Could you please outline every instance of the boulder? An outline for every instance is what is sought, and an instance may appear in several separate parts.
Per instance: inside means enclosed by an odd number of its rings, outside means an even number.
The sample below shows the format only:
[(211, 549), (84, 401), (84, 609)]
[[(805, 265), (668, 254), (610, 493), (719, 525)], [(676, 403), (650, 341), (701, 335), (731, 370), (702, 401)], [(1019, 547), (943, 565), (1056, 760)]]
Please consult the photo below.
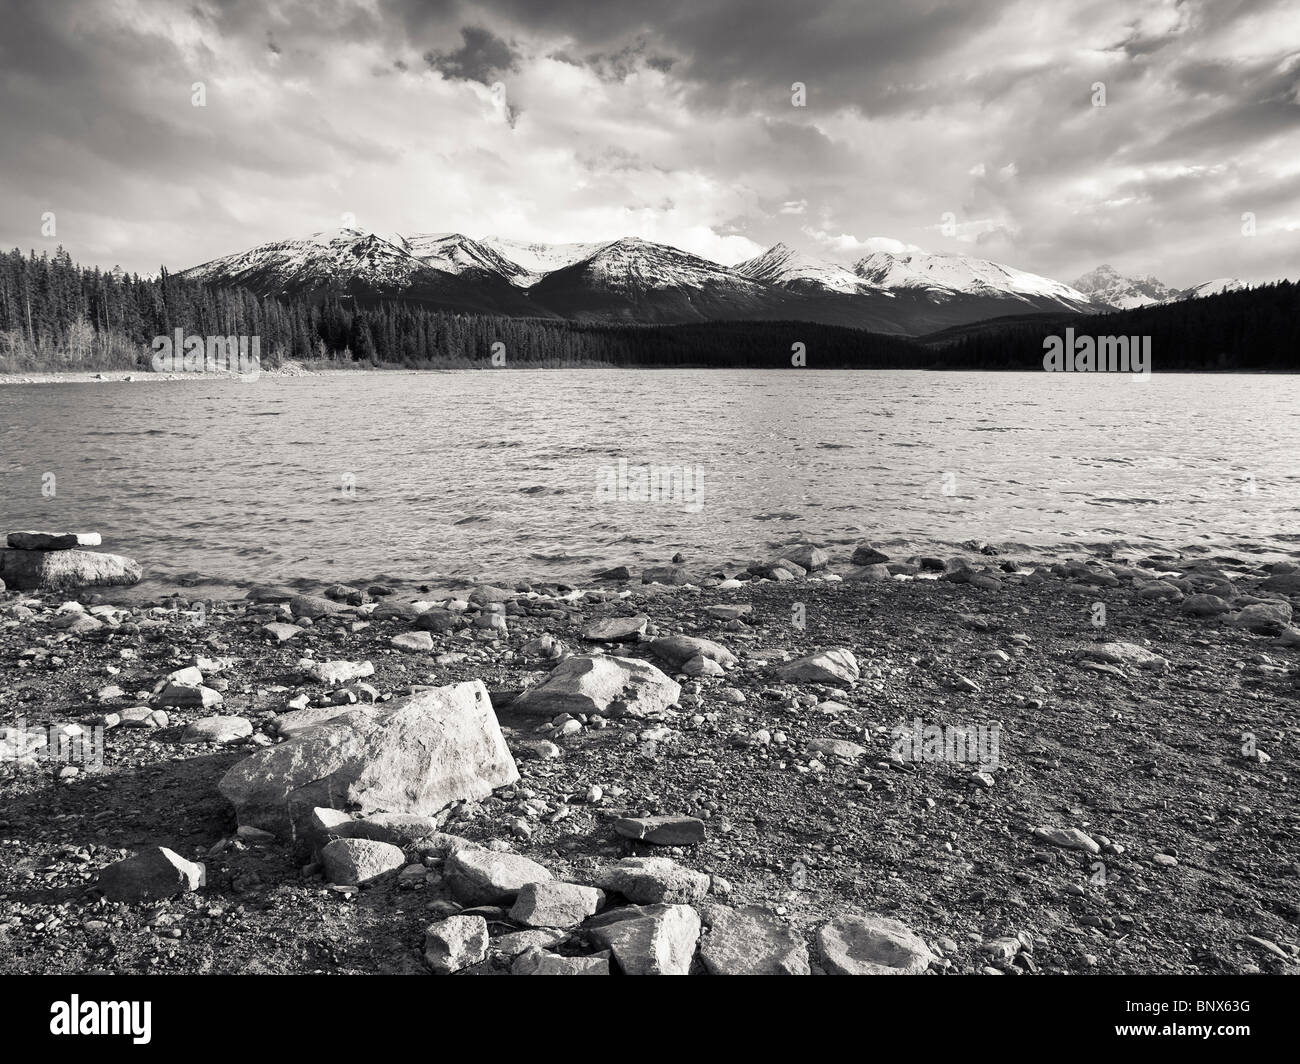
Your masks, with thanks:
[(661, 566), (644, 569), (642, 576), (642, 584), (656, 583), (670, 585), (684, 585), (689, 583), (689, 575), (683, 566)]
[(194, 891), (205, 885), (205, 869), (203, 865), (185, 859), (166, 847), (154, 846), (102, 869), (98, 878), (97, 886), (110, 901), (133, 902), (162, 901), (183, 893)]
[(1261, 583), (1260, 587), (1265, 590), (1276, 591), (1286, 594), (1300, 594), (1300, 569), (1276, 571)]
[(1257, 634), (1274, 635), (1290, 624), (1292, 617), (1292, 608), (1288, 602), (1258, 602), (1246, 606), (1230, 619), (1234, 626), (1244, 628)]
[(725, 676), (725, 669), (715, 660), (697, 655), (684, 662), (680, 667), (681, 672), (690, 677), (710, 677), (715, 678)]
[(884, 563), (890, 560), (888, 556), (870, 545), (865, 543), (857, 546), (850, 558), (852, 564), (860, 566), (871, 566)]
[(636, 840), (641, 840), (660, 845), (674, 846), (695, 845), (705, 840), (705, 822), (695, 817), (665, 815), (621, 819), (615, 822), (614, 829), (621, 836)]
[(406, 866), (406, 860), (402, 850), (397, 846), (367, 839), (339, 838), (326, 844), (321, 851), (321, 859), (328, 882), (341, 885), (359, 885)]
[(1228, 601), (1216, 595), (1202, 593), (1189, 595), (1183, 601), (1180, 608), (1180, 612), (1185, 615), (1203, 617), (1213, 617), (1230, 611), (1231, 607)]
[(20, 590), (63, 590), (92, 586), (127, 586), (136, 584), (142, 577), (142, 567), (135, 560), (117, 555), (72, 549), (48, 551), (5, 549), (0, 551), (0, 577), (9, 587)]
[(688, 975), (701, 931), (701, 921), (695, 909), (686, 904), (657, 904), (646, 906), (628, 906), (597, 918), (586, 925), (589, 937), (599, 945), (610, 950), (622, 971), (628, 975)]
[(431, 815), (456, 800), (472, 801), (487, 797), (494, 789), (517, 782), (519, 775), (481, 681), (432, 688), (390, 703), (356, 708), (302, 730), (280, 745), (262, 750), (229, 769), (218, 788), (234, 805), (240, 822), (285, 835), (316, 806), (357, 808), (361, 813), (392, 812)]
[(676, 702), (680, 695), (680, 686), (654, 666), (642, 660), (607, 655), (570, 657), (560, 664), (539, 684), (523, 692), (512, 704), (512, 710), (535, 715), (554, 717), (564, 712), (617, 716), (626, 713), (642, 714), (659, 711)]
[(813, 571), (825, 568), (829, 564), (830, 556), (825, 550), (809, 544), (802, 544), (787, 549), (782, 556), (807, 571)]
[(321, 596), (305, 595), (300, 594), (294, 596), (289, 603), (289, 608), (294, 618), (306, 618), (317, 619), (340, 612), (342, 608), (339, 604)]
[(724, 666), (734, 665), (736, 661), (734, 654), (724, 646), (710, 640), (683, 635), (662, 636), (651, 641), (649, 645), (650, 651), (660, 658), (678, 668), (693, 657), (703, 657)]
[(876, 915), (857, 916), (846, 915), (836, 918), (819, 930), (817, 940), (824, 966), (829, 973), (845, 975), (902, 975), (922, 973), (936, 958), (920, 938), (899, 921)]
[(444, 873), (452, 893), (463, 905), (495, 905), (514, 902), (525, 885), (551, 880), (551, 874), (545, 867), (521, 855), (499, 852), (480, 847), (461, 849), (453, 853), (445, 862)]
[(848, 683), (856, 681), (860, 674), (858, 663), (850, 650), (838, 648), (807, 655), (780, 667), (777, 672), (784, 680), (829, 683)]
[(856, 568), (845, 575), (844, 580), (848, 582), (870, 582), (891, 580), (893, 575), (889, 567), (884, 564), (874, 564)]
[(706, 874), (682, 867), (670, 858), (662, 857), (626, 858), (606, 870), (599, 884), (607, 891), (621, 894), (632, 902), (641, 904), (668, 903), (692, 903), (704, 898), (710, 888), (710, 877)]
[(529, 928), (568, 928), (577, 926), (600, 909), (605, 899), (605, 893), (597, 888), (550, 880), (526, 883), (520, 890), (509, 915), (513, 922)]
[(488, 928), (484, 917), (476, 915), (455, 915), (430, 925), (425, 932), (425, 960), (434, 974), (449, 974), (478, 963), (486, 958), (488, 942)]
[(701, 941), (700, 956), (707, 970), (714, 975), (810, 975), (810, 967), (807, 947), (799, 934), (778, 917), (758, 907), (735, 909), (713, 904), (706, 910), (705, 919), (710, 931)]

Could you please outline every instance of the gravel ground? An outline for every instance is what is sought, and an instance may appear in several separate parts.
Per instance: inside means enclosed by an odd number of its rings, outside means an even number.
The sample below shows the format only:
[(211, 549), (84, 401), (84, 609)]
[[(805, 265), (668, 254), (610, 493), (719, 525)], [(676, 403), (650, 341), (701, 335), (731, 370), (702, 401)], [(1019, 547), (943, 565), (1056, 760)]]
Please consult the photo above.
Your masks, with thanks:
[[(951, 579), (826, 580), (824, 573), (853, 574), (846, 563), (803, 579), (678, 586), (602, 583), (584, 595), (564, 586), (521, 585), (506, 606), (508, 632), (473, 627), (434, 636), (432, 652), (401, 652), (390, 643), (412, 620), (370, 616), (374, 600), (320, 617), (280, 645), (261, 626), (286, 617), (285, 606), (242, 601), (196, 604), (82, 594), (82, 607), (129, 602), (94, 625), (60, 595), (0, 594), (0, 723), (32, 728), (93, 720), (149, 703), (160, 676), (207, 658), (204, 680), (225, 699), (219, 709), (168, 708), (165, 726), (108, 728), (102, 766), (13, 762), (0, 765), (0, 971), (35, 973), (425, 972), (424, 927), (456, 909), (432, 859), (428, 876), (389, 876), (358, 889), (331, 886), (303, 851), (278, 841), (237, 837), (233, 810), (215, 788), (224, 771), (275, 736), (275, 720), (296, 697), (325, 704), (330, 689), (302, 677), (299, 659), (371, 661), (375, 670), (352, 695), (391, 698), (420, 685), (479, 679), (488, 687), (523, 778), (516, 786), (448, 812), (443, 830), (533, 858), (562, 879), (587, 882), (620, 856), (663, 855), (711, 876), (713, 902), (767, 908), (813, 944), (818, 926), (843, 913), (874, 913), (901, 920), (932, 948), (935, 973), (1292, 973), (1300, 960), (1300, 823), (1295, 802), (1300, 634), (1283, 623), (1249, 627), (1184, 613), (1186, 597), (1211, 588), (1236, 608), (1264, 598), (1290, 614), (1288, 594), (1261, 588), (1269, 573), (1250, 560), (1125, 559), (1046, 567), (979, 557), (987, 579), (967, 583), (963, 564), (946, 563)], [(510, 710), (513, 696), (548, 673), (529, 643), (547, 633), (578, 654), (593, 652), (582, 633), (595, 619), (646, 614), (647, 635), (682, 633), (723, 643), (739, 660), (724, 676), (681, 680), (681, 703), (649, 719), (587, 719), (562, 729)], [(166, 902), (109, 903), (94, 888), (100, 868), (154, 844), (206, 865), (206, 886)], [(998, 727), (995, 764), (899, 757), (899, 737), (917, 724), (947, 728)], [(622, 838), (612, 828), (618, 817), (686, 814), (706, 821), (703, 843), (667, 848)], [(861, 670), (856, 682), (785, 682), (776, 672), (782, 662), (831, 647), (851, 650)], [(185, 725), (214, 713), (246, 716), (255, 733), (230, 745), (180, 742)], [(1083, 832), (1088, 850), (1055, 844), (1041, 829)], [(717, 619), (705, 606), (752, 605), (743, 619)], [(604, 652), (651, 658), (643, 641), (603, 647)], [(378, 599), (387, 605), (422, 597), (405, 589)], [(517, 929), (500, 917), (488, 919), (493, 936)], [(503, 972), (508, 964), (491, 958), (470, 971)], [(581, 935), (559, 950), (582, 951)]]

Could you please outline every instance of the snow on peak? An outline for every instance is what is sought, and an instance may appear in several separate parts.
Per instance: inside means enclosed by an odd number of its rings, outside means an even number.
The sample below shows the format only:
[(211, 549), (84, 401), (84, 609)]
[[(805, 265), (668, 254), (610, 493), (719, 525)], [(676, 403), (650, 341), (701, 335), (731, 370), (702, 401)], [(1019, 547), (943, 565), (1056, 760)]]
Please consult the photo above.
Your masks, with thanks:
[(913, 252), (895, 253), (881, 251), (867, 255), (854, 266), (854, 273), (876, 286), (894, 289), (916, 289), (942, 294), (953, 293), (971, 295), (1010, 295), (1024, 298), (1039, 297), (1086, 305), (1091, 302), (1084, 293), (1054, 280), (987, 260), (957, 255), (943, 255)]
[(1213, 279), (1191, 287), (1178, 294), (1177, 298), (1181, 300), (1197, 298), (1229, 292), (1245, 290), (1249, 286), (1239, 279), (1226, 277)]
[(783, 243), (777, 243), (762, 254), (735, 266), (736, 271), (758, 281), (783, 285), (801, 284), (820, 287), (837, 292), (854, 293), (871, 287), (849, 270), (835, 263), (819, 260), (793, 249)]
[(1136, 278), (1126, 277), (1109, 264), (1104, 264), (1072, 282), (1074, 288), (1092, 298), (1095, 302), (1119, 309), (1129, 309), (1167, 301), (1178, 296), (1178, 291), (1169, 287), (1154, 277)]

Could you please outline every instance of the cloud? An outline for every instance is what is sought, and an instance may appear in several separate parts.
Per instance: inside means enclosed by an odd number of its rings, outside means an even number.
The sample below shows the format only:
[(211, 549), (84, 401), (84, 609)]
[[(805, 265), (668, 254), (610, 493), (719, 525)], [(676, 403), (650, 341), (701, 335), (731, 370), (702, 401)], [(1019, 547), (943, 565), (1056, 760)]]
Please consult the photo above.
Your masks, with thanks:
[[(534, 240), (600, 240), (635, 233), (731, 262), (778, 241), (835, 256), (914, 248), (984, 254), (1048, 276), (1075, 277), (1103, 261), (1180, 286), (1231, 273), (1256, 281), (1299, 272), (1292, 236), (1300, 210), (1300, 9), (1270, 0), (1090, 0), (1063, 6), (1032, 0), (936, 0), (904, 5), (865, 5), (856, 0), (664, 0), (660, 3), (570, 0), (329, 0), (198, 0), (189, 6), (149, 0), (90, 5), (64, 0), (10, 0), (0, 44), (0, 241), (28, 248), (64, 243), (78, 260), (141, 270), (184, 266), (260, 242), (335, 226), (346, 211), (372, 229), (504, 233)], [(58, 215), (56, 239), (39, 234), (44, 210)], [(1241, 237), (1240, 215), (1257, 214), (1257, 236)], [(807, 106), (792, 106), (791, 82), (808, 85)], [(191, 106), (193, 83), (205, 83), (207, 106)], [(1097, 81), (1105, 84), (1105, 107), (1092, 105)]]
[(509, 72), (517, 69), (519, 56), (507, 42), (480, 26), (467, 26), (461, 29), (462, 45), (451, 52), (425, 52), (424, 59), (428, 65), (448, 78), (479, 82), (485, 85), (491, 85)]

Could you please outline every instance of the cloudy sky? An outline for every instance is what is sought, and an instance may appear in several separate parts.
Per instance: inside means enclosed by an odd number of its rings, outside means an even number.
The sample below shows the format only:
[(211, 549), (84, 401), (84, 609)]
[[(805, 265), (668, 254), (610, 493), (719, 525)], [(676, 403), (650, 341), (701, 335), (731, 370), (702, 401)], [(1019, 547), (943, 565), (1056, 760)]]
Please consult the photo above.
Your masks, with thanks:
[[(1068, 281), (1101, 262), (1181, 286), (1224, 275), (1259, 281), (1300, 274), (1300, 5), (1291, 0), (654, 0), (309, 0), (6, 0), (0, 58), (0, 244), (28, 249), (64, 244), (78, 261), (145, 272), (186, 266), (259, 243), (336, 227), (583, 242), (639, 234), (731, 264), (778, 241), (845, 262), (877, 248), (973, 253)], [(43, 213), (54, 212), (56, 237), (42, 236)]]

